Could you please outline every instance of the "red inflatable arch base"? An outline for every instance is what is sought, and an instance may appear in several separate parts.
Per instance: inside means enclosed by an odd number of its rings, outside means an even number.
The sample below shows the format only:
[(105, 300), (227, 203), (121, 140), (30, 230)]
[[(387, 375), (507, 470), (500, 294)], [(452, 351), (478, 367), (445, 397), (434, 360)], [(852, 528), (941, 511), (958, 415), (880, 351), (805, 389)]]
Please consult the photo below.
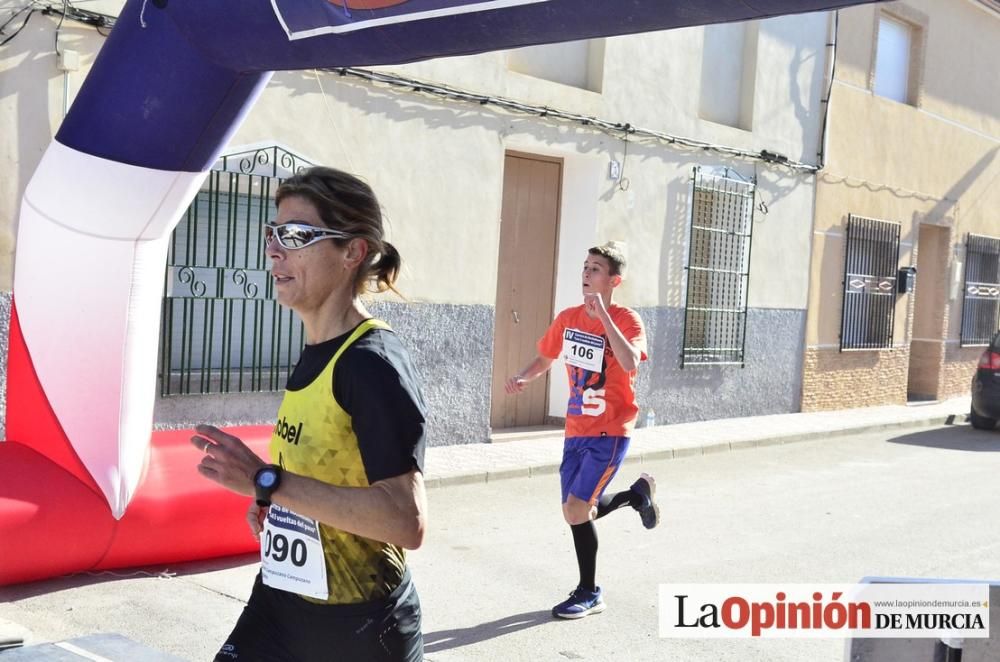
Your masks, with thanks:
[[(182, 562), (251, 552), (259, 549), (244, 519), (251, 499), (225, 490), (197, 473), (198, 451), (189, 442), (192, 430), (153, 433), (148, 467), (137, 492), (124, 517), (116, 522), (105, 500), (92, 486), (30, 447), (13, 440), (0, 444), (0, 585), (33, 581), (76, 572)], [(227, 430), (243, 439), (259, 455), (266, 456), (271, 430), (270, 426), (236, 427)]]

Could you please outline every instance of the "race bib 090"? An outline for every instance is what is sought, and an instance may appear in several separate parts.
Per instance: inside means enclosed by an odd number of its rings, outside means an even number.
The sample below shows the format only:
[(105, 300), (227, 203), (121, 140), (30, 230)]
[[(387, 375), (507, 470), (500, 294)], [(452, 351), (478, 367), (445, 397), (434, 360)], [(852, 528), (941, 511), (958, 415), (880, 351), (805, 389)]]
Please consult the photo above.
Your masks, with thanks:
[(324, 600), (329, 598), (325, 561), (318, 524), (315, 520), (303, 517), (285, 508), (271, 504), (261, 537), (261, 569), (263, 582), (270, 587)]

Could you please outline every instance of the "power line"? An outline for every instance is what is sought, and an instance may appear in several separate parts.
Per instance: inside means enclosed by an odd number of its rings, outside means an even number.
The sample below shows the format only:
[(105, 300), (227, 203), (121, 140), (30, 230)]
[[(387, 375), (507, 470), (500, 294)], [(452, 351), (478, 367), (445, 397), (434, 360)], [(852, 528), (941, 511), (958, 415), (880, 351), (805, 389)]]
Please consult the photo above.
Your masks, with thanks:
[(352, 67), (322, 69), (330, 72), (396, 88), (449, 100), (496, 107), (506, 111), (571, 122), (590, 127), (613, 136), (625, 135), (651, 139), (668, 144), (719, 153), (731, 157), (750, 159), (787, 167), (794, 170), (816, 173), (821, 167), (791, 159), (784, 155), (769, 150), (751, 151), (688, 138), (634, 126), (630, 123), (621, 123), (544, 106), (535, 105), (497, 96), (479, 94), (440, 84), (421, 81), (396, 75)]

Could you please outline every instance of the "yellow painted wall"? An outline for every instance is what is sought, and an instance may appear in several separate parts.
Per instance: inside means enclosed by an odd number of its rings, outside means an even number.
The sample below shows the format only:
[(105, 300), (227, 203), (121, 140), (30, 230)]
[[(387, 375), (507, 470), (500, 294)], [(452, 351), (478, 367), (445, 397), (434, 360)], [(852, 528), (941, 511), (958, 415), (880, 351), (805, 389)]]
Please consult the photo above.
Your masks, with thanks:
[[(967, 232), (1000, 236), (1000, 70), (995, 64), (996, 45), (1000, 43), (1000, 16), (971, 2), (924, 1), (865, 6), (842, 11), (837, 74), (831, 109), (827, 168), (818, 179), (810, 304), (807, 326), (807, 346), (838, 344), (843, 266), (843, 241), (848, 213), (902, 223), (900, 266), (911, 264), (921, 222), (950, 227), (954, 254), (961, 255)], [(926, 16), (924, 64), (917, 106), (900, 103), (874, 95), (868, 88), (876, 35), (877, 12)], [(897, 300), (895, 336), (897, 345), (908, 341), (911, 331), (907, 324), (908, 295)], [(952, 323), (947, 334), (952, 341), (959, 337), (960, 293), (958, 299), (949, 299)]]

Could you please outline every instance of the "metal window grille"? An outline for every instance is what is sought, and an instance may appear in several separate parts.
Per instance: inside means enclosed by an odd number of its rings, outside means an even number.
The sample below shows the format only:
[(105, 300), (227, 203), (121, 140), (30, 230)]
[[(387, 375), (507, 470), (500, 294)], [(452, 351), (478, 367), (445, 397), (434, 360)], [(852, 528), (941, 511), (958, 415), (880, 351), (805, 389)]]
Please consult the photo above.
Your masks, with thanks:
[(748, 286), (755, 188), (755, 182), (734, 178), (740, 176), (727, 168), (723, 176), (704, 173), (696, 166), (692, 176), (692, 198), (686, 278), (684, 330), (681, 365), (744, 365)]
[(848, 219), (845, 258), (845, 270), (840, 351), (892, 348), (900, 235), (900, 224), (886, 221), (850, 215)]
[(160, 395), (274, 391), (283, 389), (289, 370), (297, 361), (303, 345), (303, 326), (289, 311), (280, 309), (273, 297), (273, 286), (265, 260), (262, 224), (272, 215), (274, 193), (281, 180), (309, 164), (304, 160), (275, 146), (221, 157), (173, 233), (169, 249), (162, 308), (160, 350)]
[(965, 280), (960, 338), (962, 346), (988, 345), (1000, 326), (1000, 238), (970, 234), (967, 238), (966, 251)]

